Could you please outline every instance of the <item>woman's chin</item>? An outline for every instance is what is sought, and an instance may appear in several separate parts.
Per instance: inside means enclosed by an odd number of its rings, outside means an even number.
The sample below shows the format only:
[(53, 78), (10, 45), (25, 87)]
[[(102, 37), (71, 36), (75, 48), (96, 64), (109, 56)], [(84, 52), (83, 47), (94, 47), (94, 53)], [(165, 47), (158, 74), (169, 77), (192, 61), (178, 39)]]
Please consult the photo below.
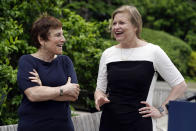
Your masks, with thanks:
[(122, 37), (116, 37), (116, 39), (115, 37), (116, 41), (120, 42), (124, 40)]
[(56, 55), (62, 55), (63, 53), (63, 51), (60, 51), (56, 52)]

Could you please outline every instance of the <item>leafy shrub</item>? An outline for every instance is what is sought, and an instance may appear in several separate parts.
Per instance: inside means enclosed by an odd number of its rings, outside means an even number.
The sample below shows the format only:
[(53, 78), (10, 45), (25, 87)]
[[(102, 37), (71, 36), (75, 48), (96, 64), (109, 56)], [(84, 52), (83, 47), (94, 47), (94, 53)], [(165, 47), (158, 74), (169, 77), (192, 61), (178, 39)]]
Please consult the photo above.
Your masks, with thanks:
[(192, 32), (194, 31), (189, 31), (188, 34), (187, 34), (185, 39), (187, 39), (185, 40), (189, 42), (188, 43), (195, 52), (196, 50), (196, 33)]
[[(135, 5), (141, 13), (143, 19), (144, 27), (149, 28), (156, 30), (162, 30), (180, 38), (188, 43), (192, 47), (193, 44), (195, 47), (195, 42), (194, 42), (196, 35), (196, 2), (193, 0), (125, 0), (127, 1), (119, 0), (89, 0), (83, 1), (73, 0), (71, 1), (65, 1), (64, 4), (66, 7), (74, 11), (75, 11), (82, 16), (87, 20), (95, 21), (96, 20), (101, 20), (110, 19), (111, 15), (114, 10), (122, 5)], [(189, 36), (191, 31), (193, 35)], [(194, 36), (194, 40), (193, 39)]]
[(192, 34), (196, 34), (196, 22), (195, 24), (196, 18), (196, 2), (191, 0), (186, 0), (188, 1), (182, 0), (140, 0), (142, 1), (132, 0), (134, 1), (133, 3), (137, 6), (141, 13), (143, 17), (143, 21), (144, 25), (146, 28), (150, 28), (156, 30), (162, 30), (180, 38), (188, 43), (192, 46), (195, 42), (190, 37), (190, 32), (192, 32)]
[(190, 76), (194, 78), (195, 80), (196, 78), (196, 53), (194, 50), (191, 54), (190, 60), (189, 60), (188, 64), (189, 68), (189, 72)]
[[(16, 112), (15, 110), (17, 109), (13, 109), (11, 103), (7, 101), (11, 100), (10, 99), (9, 97), (8, 99), (8, 95), (13, 89), (14, 91), (14, 89), (16, 82), (16, 71), (18, 70), (12, 70), (14, 69), (10, 66), (4, 65), (0, 65), (0, 88), (1, 86), (0, 91), (0, 117), (1, 115), (0, 120), (0, 124), (2, 120), (2, 122), (5, 122), (6, 121), (8, 117), (7, 115), (12, 113), (9, 112), (15, 113), (15, 117), (16, 116)], [(14, 116), (10, 117), (10, 121), (11, 119), (11, 118)], [(9, 124), (11, 124), (10, 122)]]
[[(27, 42), (26, 41), (23, 37), (23, 28), (21, 24), (16, 20), (9, 16), (12, 16), (14, 12), (11, 10), (7, 10), (4, 15), (7, 13), (11, 15), (6, 15), (6, 17), (0, 17), (0, 88), (0, 106), (1, 104), (0, 111), (0, 125), (2, 125), (2, 123), (7, 124), (16, 123), (17, 114), (16, 111), (17, 108), (21, 98), (17, 89), (16, 78), (17, 66), (17, 62), (20, 56), (23, 54), (29, 53), (35, 51), (35, 48), (28, 46)], [(0, 10), (3, 12), (1, 8), (9, 7), (5, 3), (5, 7), (0, 7)], [(7, 1), (1, 1), (2, 3)]]

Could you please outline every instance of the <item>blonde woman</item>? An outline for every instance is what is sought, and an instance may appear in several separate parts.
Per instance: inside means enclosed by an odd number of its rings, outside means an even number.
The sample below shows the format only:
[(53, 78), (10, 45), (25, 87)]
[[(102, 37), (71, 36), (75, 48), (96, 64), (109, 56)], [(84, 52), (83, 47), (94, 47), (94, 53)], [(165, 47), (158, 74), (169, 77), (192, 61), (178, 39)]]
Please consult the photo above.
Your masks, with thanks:
[[(95, 93), (95, 103), (97, 109), (103, 108), (100, 124), (100, 131), (156, 131), (156, 120), (154, 119), (164, 116), (167, 112), (165, 105), (171, 100), (175, 99), (182, 95), (186, 89), (186, 84), (182, 75), (177, 69), (163, 50), (159, 46), (149, 43), (145, 41), (140, 38), (140, 34), (142, 30), (142, 21), (141, 16), (137, 9), (133, 6), (129, 6), (125, 5), (115, 10), (112, 15), (111, 27), (111, 31), (118, 44), (106, 49), (103, 53), (100, 61), (99, 70), (97, 81), (97, 85)], [(167, 98), (163, 104), (159, 107), (153, 107), (152, 104), (153, 96), (153, 92), (157, 78), (157, 73), (159, 73), (172, 88), (172, 90)]]

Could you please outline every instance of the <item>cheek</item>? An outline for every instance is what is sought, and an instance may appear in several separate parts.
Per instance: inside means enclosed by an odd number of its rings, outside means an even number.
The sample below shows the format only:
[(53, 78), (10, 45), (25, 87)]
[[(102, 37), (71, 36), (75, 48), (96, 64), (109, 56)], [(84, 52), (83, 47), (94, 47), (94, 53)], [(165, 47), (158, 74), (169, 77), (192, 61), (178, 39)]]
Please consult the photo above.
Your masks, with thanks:
[(56, 45), (58, 42), (58, 40), (55, 40), (51, 41), (53, 45)]
[(136, 33), (137, 32), (137, 28), (134, 28), (134, 32)]
[(133, 32), (136, 32), (137, 30), (138, 29), (134, 26), (131, 27), (131, 28)]
[(114, 28), (112, 26), (111, 31), (111, 33), (114, 33)]
[(111, 31), (111, 34), (114, 38), (115, 34), (113, 28)]

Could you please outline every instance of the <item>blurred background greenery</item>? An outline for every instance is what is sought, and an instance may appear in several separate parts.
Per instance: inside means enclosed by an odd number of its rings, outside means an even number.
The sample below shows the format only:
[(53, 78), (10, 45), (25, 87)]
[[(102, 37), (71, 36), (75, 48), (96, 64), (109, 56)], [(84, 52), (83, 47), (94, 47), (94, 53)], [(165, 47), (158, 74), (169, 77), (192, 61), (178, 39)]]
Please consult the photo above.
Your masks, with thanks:
[(35, 48), (31, 46), (31, 40), (29, 34), (33, 21), (41, 14), (45, 12), (60, 19), (63, 24), (64, 34), (67, 41), (64, 47), (64, 54), (70, 56), (73, 61), (75, 69), (77, 73), (79, 83), (82, 90), (79, 99), (76, 103), (72, 103), (72, 108), (93, 112), (95, 111), (93, 97), (93, 93), (95, 89), (100, 56), (105, 49), (117, 43), (111, 37), (108, 28), (111, 14), (113, 10), (122, 5), (127, 4), (135, 5), (142, 15), (144, 29), (142, 33), (142, 38), (147, 41), (158, 45), (165, 51), (186, 79), (188, 81), (196, 81), (196, 2), (193, 0), (0, 0), (0, 125), (13, 124), (17, 123), (18, 119), (17, 113), (17, 109), (20, 103), (21, 96), (17, 86), (16, 79), (18, 60), (21, 55), (36, 52)]

